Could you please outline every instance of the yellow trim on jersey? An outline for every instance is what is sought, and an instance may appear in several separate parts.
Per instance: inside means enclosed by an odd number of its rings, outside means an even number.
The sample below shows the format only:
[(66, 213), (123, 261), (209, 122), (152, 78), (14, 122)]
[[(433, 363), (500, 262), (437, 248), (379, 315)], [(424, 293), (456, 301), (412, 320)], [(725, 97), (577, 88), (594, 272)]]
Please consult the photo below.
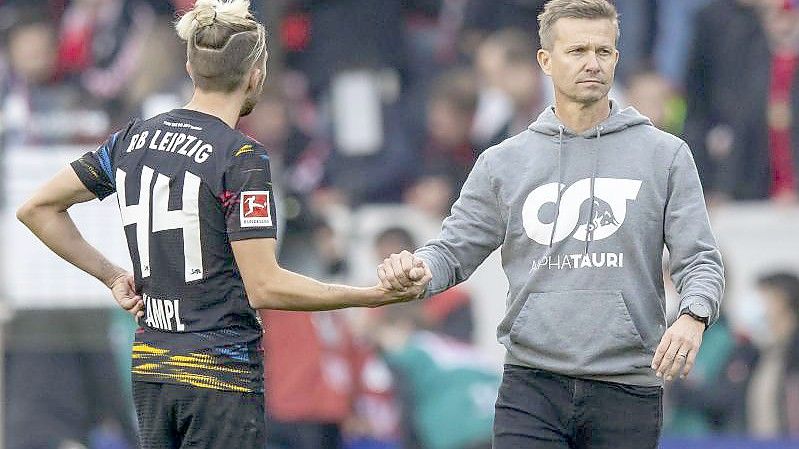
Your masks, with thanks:
[(220, 390), (230, 390), (240, 392), (252, 392), (251, 389), (220, 381), (210, 376), (206, 376), (198, 374), (188, 373), (171, 374), (155, 372), (137, 369), (141, 367), (134, 367), (131, 371), (135, 374), (173, 379), (177, 381), (199, 387)]
[(242, 154), (253, 151), (253, 145), (247, 144), (245, 144), (235, 152), (234, 157), (236, 157)]
[(150, 354), (163, 355), (169, 353), (169, 350), (162, 349), (153, 347), (143, 343), (134, 343), (132, 350), (134, 352), (140, 352)]

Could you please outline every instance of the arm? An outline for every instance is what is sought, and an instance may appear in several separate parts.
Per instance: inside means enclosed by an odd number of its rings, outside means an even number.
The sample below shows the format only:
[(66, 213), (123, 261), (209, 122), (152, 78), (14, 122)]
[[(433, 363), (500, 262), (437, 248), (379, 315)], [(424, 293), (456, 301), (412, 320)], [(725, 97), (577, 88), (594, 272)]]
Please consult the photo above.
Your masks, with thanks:
[(60, 257), (104, 283), (112, 292), (119, 304), (135, 316), (140, 313), (143, 304), (135, 292), (132, 276), (122, 268), (113, 264), (83, 238), (67, 211), (72, 205), (96, 198), (95, 194), (86, 188), (73, 170), (68, 167), (63, 169), (52, 179), (36, 191), (17, 211), (17, 217), (23, 223), (49, 248)]
[[(684, 310), (694, 304), (701, 304), (709, 314), (708, 326), (718, 319), (720, 303), (724, 288), (724, 271), (720, 253), (711, 229), (697, 170), (687, 145), (683, 144), (676, 152), (669, 171), (667, 202), (664, 215), (664, 239), (669, 252), (669, 266), (673, 282), (681, 298), (679, 310)], [(683, 377), (687, 376), (694, 364), (706, 325), (688, 315), (681, 315), (665, 333), (655, 352), (652, 364), (658, 375), (670, 380), (676, 377), (682, 368)]]
[(498, 193), (491, 176), (484, 152), (478, 159), (463, 187), (459, 197), (452, 208), (451, 215), (444, 220), (440, 236), (415, 252), (416, 256), (424, 261), (432, 273), (432, 280), (425, 296), (431, 296), (441, 292), (467, 279), (474, 271), (503, 241), (506, 227), (504, 216), (499, 204)]
[(682, 145), (678, 150), (672, 163), (669, 176), (669, 194), (665, 211), (664, 238), (670, 254), (669, 267), (674, 284), (680, 295), (680, 311), (694, 303), (702, 303), (710, 313), (708, 327), (718, 319), (719, 308), (725, 284), (723, 266), (720, 252), (711, 229), (702, 190), (691, 153), (687, 145)]
[(310, 311), (327, 310), (351, 307), (374, 307), (386, 304), (411, 300), (420, 296), (429, 280), (428, 275), (402, 290), (389, 289), (379, 285), (363, 288), (323, 283), (281, 268), (278, 264), (275, 255), (275, 240), (270, 238), (256, 238), (231, 242), (235, 258), (241, 274), (250, 303), (253, 308), (265, 308), (285, 310)]

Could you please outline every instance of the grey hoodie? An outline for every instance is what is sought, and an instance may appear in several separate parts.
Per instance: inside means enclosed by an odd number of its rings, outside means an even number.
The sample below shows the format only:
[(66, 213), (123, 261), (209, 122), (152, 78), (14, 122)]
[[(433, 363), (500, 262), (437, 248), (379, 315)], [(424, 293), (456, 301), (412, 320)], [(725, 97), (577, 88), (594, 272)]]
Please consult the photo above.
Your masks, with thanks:
[(439, 235), (415, 253), (430, 266), (433, 276), (426, 295), (436, 294), (467, 279), (489, 254), (501, 246), (502, 264), (509, 281), (505, 316), (498, 327), (498, 339), (507, 349), (506, 362), (576, 377), (640, 385), (662, 385), (649, 365), (666, 327), (662, 258), (664, 243), (670, 251), (670, 272), (681, 299), (680, 309), (698, 301), (711, 310), (711, 323), (717, 319), (724, 283), (721, 257), (710, 227), (701, 186), (690, 150), (683, 141), (654, 127), (649, 120), (632, 108), (621, 109), (614, 103), (609, 118), (593, 129), (580, 135), (566, 129), (549, 106), (526, 130), (480, 155)]

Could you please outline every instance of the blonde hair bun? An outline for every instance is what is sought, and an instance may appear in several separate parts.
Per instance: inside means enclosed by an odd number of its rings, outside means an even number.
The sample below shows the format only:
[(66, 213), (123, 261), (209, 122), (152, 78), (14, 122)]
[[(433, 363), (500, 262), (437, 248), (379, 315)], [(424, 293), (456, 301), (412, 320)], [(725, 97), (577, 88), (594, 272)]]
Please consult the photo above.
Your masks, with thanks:
[(184, 14), (177, 22), (175, 26), (178, 36), (185, 41), (189, 41), (194, 35), (199, 28), (211, 25), (216, 22), (227, 25), (244, 25), (252, 22), (253, 18), (249, 10), (250, 4), (250, 0), (197, 0), (193, 8)]

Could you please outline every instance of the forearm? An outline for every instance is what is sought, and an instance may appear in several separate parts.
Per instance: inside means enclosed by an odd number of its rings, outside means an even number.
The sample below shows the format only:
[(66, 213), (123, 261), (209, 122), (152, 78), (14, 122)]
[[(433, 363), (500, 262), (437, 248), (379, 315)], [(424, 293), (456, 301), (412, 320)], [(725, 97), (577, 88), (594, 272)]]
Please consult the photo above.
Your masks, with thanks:
[(681, 308), (693, 302), (701, 302), (711, 309), (710, 325), (718, 318), (719, 304), (723, 295), (725, 280), (722, 260), (717, 243), (711, 229), (701, 187), (695, 165), (687, 146), (681, 145), (676, 154), (669, 173), (669, 197), (665, 212), (664, 237), (670, 253), (669, 258), (671, 277), (681, 297)]
[(275, 267), (271, 270), (270, 274), (253, 286), (247, 286), (247, 292), (252, 306), (256, 308), (265, 308), (282, 310), (311, 311), (330, 310), (351, 307), (374, 307), (391, 302), (375, 288), (363, 288), (324, 283), (279, 267)]
[(125, 270), (114, 264), (106, 258), (83, 238), (67, 211), (61, 211), (53, 207), (23, 207), (18, 213), (18, 218), (49, 248), (59, 256), (73, 265), (98, 279), (110, 288), (115, 279), (126, 274)]

